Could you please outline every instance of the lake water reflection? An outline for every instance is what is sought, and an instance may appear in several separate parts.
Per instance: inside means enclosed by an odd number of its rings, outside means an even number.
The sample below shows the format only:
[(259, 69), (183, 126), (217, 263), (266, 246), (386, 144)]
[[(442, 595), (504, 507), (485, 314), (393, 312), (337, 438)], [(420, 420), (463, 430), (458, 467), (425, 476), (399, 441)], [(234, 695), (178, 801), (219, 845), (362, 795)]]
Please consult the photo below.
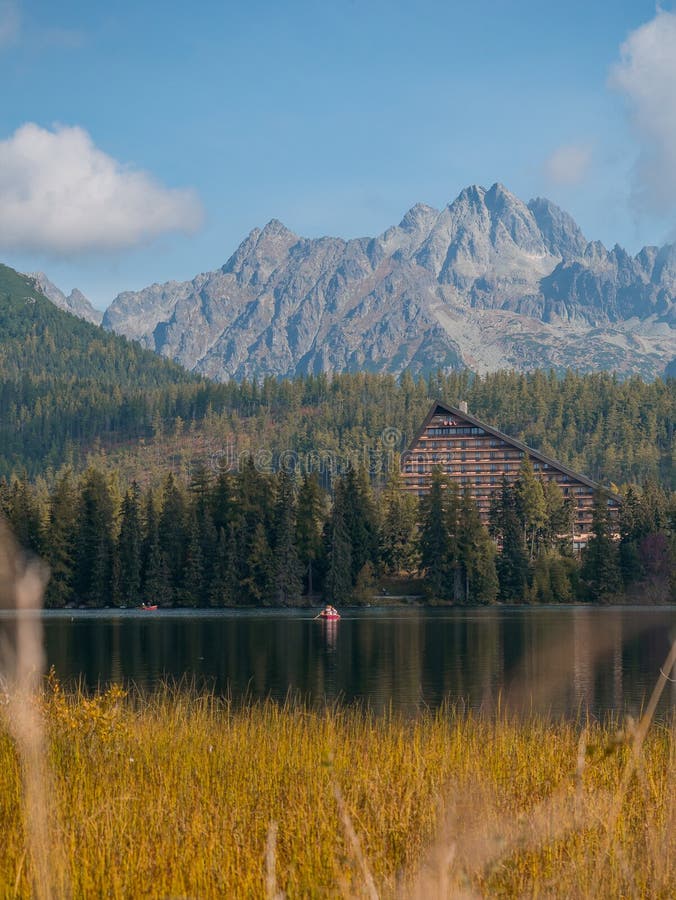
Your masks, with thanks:
[[(587, 709), (594, 715), (625, 711), (637, 714), (648, 698), (675, 634), (676, 608), (551, 608), (426, 609), (400, 608), (347, 611), (337, 623), (313, 621), (308, 611), (86, 611), (46, 612), (44, 618), (47, 659), (63, 680), (79, 678), (89, 685), (132, 681), (147, 690), (166, 678), (192, 678), (238, 700), (244, 697), (284, 699), (290, 692), (311, 701), (365, 702), (377, 712), (390, 707), (407, 715), (449, 699), (473, 708), (491, 711), (499, 704), (516, 709), (571, 715)], [(676, 706), (676, 685), (667, 685), (660, 708), (662, 714)]]

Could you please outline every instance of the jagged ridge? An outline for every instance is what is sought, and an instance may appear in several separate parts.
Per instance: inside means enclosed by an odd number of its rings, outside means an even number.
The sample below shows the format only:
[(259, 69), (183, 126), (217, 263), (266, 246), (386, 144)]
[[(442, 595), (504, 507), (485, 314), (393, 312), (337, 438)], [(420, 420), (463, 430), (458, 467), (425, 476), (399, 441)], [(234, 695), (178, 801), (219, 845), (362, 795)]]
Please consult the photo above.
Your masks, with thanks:
[(614, 369), (623, 373), (638, 372), (649, 377), (659, 374), (676, 354), (673, 299), (676, 292), (676, 247), (646, 248), (634, 258), (617, 246), (608, 252), (599, 242), (588, 242), (571, 217), (546, 199), (538, 198), (526, 204), (498, 183), (488, 189), (471, 185), (441, 211), (419, 203), (396, 225), (374, 239), (300, 238), (277, 220), (251, 232), (222, 268), (183, 283), (172, 282), (118, 295), (104, 315), (104, 327), (117, 331), (186, 366), (217, 379), (363, 369), (397, 373), (467, 365), (481, 372), (508, 366), (525, 369), (543, 366)]

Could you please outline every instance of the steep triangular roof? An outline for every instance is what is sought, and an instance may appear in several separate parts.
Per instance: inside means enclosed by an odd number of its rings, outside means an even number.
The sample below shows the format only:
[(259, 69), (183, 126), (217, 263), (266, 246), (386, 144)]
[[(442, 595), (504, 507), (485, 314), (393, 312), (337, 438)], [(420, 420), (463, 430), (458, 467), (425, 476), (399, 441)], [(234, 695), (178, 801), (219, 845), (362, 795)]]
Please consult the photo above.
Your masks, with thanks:
[[(437, 400), (432, 405), (421, 427), (411, 442), (403, 457), (403, 460), (412, 453), (413, 449), (427, 428), (431, 420), (437, 415), (450, 415), (472, 426), (479, 427), (487, 433), (542, 462), (581, 483), (595, 490), (601, 487), (598, 483), (576, 472), (554, 459), (528, 446), (516, 439), (485, 423), (468, 413)], [(620, 503), (622, 498), (610, 492), (610, 497)]]

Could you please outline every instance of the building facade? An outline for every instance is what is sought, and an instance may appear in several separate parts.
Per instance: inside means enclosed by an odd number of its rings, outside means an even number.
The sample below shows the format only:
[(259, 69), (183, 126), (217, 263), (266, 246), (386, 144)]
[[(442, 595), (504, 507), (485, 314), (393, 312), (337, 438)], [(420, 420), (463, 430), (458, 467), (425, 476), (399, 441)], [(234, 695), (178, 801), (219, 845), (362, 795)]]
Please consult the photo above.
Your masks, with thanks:
[[(573, 536), (574, 548), (579, 549), (586, 544), (591, 529), (594, 494), (599, 485), (554, 460), (480, 421), (470, 414), (464, 404), (458, 409), (437, 401), (432, 406), (420, 430), (402, 458), (402, 477), (405, 490), (421, 495), (428, 492), (433, 468), (438, 467), (462, 489), (468, 485), (483, 521), (487, 523), (492, 500), (501, 490), (503, 478), (510, 482), (517, 480), (524, 456), (529, 458), (536, 474), (545, 481), (554, 481), (560, 486), (564, 497), (573, 497), (575, 504)], [(607, 501), (613, 515), (619, 507), (619, 498), (611, 495)]]

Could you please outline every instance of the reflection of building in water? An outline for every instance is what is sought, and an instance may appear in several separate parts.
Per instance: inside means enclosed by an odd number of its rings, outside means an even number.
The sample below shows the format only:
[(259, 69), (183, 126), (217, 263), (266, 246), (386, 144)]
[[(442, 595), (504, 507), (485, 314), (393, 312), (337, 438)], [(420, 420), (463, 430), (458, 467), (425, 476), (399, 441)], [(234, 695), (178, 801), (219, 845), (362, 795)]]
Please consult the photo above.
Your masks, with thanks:
[(575, 609), (573, 619), (573, 645), (572, 649), (573, 683), (575, 699), (579, 709), (591, 708), (593, 704), (594, 690), (594, 650), (593, 630), (589, 610), (581, 609)]
[[(429, 491), (432, 470), (437, 467), (461, 488), (469, 487), (483, 521), (487, 523), (492, 500), (500, 492), (503, 479), (513, 483), (518, 477), (522, 460), (528, 456), (536, 473), (543, 481), (558, 483), (564, 496), (574, 502), (573, 542), (577, 549), (586, 544), (591, 530), (593, 495), (598, 485), (583, 475), (576, 473), (559, 462), (529, 447), (469, 414), (464, 403), (462, 409), (458, 409), (435, 401), (418, 433), (401, 460), (404, 489), (422, 496)], [(620, 498), (613, 496), (607, 501), (610, 511), (616, 514)]]
[[(600, 615), (594, 610), (579, 608), (573, 611), (573, 645), (572, 650), (573, 682), (575, 701), (581, 709), (595, 707), (597, 699), (605, 698), (612, 698), (612, 708), (616, 711), (622, 710), (624, 701), (623, 690), (623, 633), (621, 617)], [(601, 697), (597, 698), (597, 688)]]

